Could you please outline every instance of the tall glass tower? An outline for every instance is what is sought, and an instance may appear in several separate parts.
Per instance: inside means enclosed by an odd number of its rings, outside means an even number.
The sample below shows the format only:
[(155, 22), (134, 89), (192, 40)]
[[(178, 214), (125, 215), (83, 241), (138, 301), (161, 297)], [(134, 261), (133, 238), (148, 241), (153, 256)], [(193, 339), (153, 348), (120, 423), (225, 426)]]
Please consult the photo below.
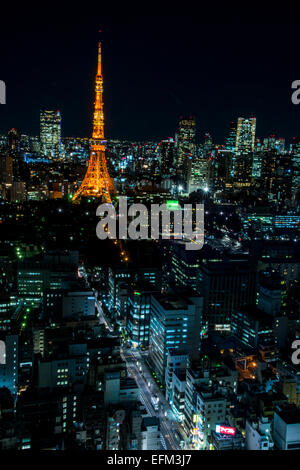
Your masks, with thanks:
[(42, 153), (46, 156), (51, 158), (55, 158), (59, 157), (60, 153), (61, 135), (61, 116), (59, 111), (46, 110), (40, 112), (40, 135), (41, 147)]

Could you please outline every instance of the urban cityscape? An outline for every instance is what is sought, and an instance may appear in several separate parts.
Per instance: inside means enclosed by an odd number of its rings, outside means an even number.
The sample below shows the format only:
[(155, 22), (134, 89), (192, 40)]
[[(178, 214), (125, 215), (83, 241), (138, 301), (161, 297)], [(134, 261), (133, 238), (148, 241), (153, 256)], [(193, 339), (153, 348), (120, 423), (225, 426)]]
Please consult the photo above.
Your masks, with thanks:
[[(24, 132), (17, 120), (14, 127), (6, 127), (6, 107), (9, 103), (9, 81), (5, 80), (7, 103), (0, 106), (0, 450), (169, 451), (175, 452), (218, 451), (300, 450), (300, 190), (300, 136), (264, 135), (259, 116), (235, 110), (230, 121), (224, 123), (225, 141), (214, 139), (215, 129), (204, 130), (193, 113), (178, 114), (172, 135), (154, 139), (110, 138), (106, 133), (108, 113), (110, 129), (115, 124), (105, 90), (110, 78), (106, 70), (105, 33), (99, 32), (90, 52), (90, 90), (81, 91), (93, 105), (89, 117), (91, 133), (84, 136), (67, 136), (64, 131), (64, 111), (51, 107), (39, 108), (39, 134)], [(97, 238), (96, 228), (100, 218), (96, 208), (101, 204), (118, 209), (125, 195), (129, 204), (142, 205), (150, 211), (154, 204), (169, 214), (168, 224), (161, 220), (159, 237), (140, 237), (133, 239), (105, 226), (107, 237)], [(173, 234), (175, 212), (185, 217), (184, 205), (204, 207), (204, 245), (194, 248), (194, 239)], [(128, 221), (133, 222), (133, 215), (129, 212)]]

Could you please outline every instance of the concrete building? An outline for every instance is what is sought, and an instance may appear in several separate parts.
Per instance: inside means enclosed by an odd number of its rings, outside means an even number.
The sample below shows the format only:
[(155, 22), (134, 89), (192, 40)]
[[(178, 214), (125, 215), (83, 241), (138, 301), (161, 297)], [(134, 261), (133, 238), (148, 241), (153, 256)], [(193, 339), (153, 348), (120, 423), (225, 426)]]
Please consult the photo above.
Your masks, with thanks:
[(160, 431), (160, 422), (158, 417), (148, 417), (144, 417), (142, 421), (142, 428), (141, 433), (142, 445), (141, 450), (161, 450), (161, 444), (160, 440), (161, 436)]
[(231, 328), (232, 333), (246, 345), (256, 349), (261, 346), (265, 349), (270, 346), (283, 347), (287, 336), (288, 326), (288, 318), (285, 316), (272, 316), (255, 307), (251, 307), (247, 308), (242, 308), (232, 313)]
[(237, 371), (226, 366), (211, 368), (203, 361), (196, 363), (190, 365), (187, 370), (186, 379), (184, 416), (184, 423), (186, 431), (195, 449), (201, 449), (208, 448), (211, 432), (215, 429), (215, 425), (227, 422), (229, 414), (228, 413), (229, 397), (237, 391)]
[[(242, 450), (244, 446), (244, 440), (242, 434), (236, 429), (225, 426), (222, 426), (228, 429), (233, 430), (234, 434), (233, 435), (229, 434), (230, 435), (220, 433), (215, 430), (212, 431), (211, 436), (212, 447), (217, 451), (236, 450)], [(218, 429), (218, 426), (215, 427)]]
[(300, 450), (300, 412), (299, 408), (294, 405), (290, 405), (287, 407), (279, 408), (275, 411), (274, 415), (273, 432), (273, 437), (276, 449), (283, 450)]
[(87, 344), (74, 344), (68, 346), (68, 351), (54, 358), (44, 358), (38, 362), (38, 382), (39, 388), (51, 388), (49, 389), (67, 387), (72, 384), (82, 387), (86, 382), (87, 372), (89, 368), (89, 358), (87, 352)]
[(138, 401), (140, 397), (140, 392), (138, 387), (134, 379), (129, 377), (121, 377), (121, 371), (119, 370), (104, 372), (104, 402), (106, 405), (111, 404), (127, 403), (130, 402)]
[(186, 371), (188, 357), (185, 351), (183, 351), (170, 349), (168, 352), (166, 369), (165, 374), (166, 398), (169, 403), (172, 401), (173, 391), (173, 372), (178, 370), (182, 371)]
[(256, 420), (252, 422), (246, 419), (246, 450), (269, 450), (273, 449), (274, 445), (272, 434), (272, 424), (271, 420), (267, 417), (261, 417)]
[(73, 317), (80, 318), (78, 317), (95, 316), (95, 295), (93, 291), (68, 291), (64, 293), (63, 300), (63, 318), (68, 318)]

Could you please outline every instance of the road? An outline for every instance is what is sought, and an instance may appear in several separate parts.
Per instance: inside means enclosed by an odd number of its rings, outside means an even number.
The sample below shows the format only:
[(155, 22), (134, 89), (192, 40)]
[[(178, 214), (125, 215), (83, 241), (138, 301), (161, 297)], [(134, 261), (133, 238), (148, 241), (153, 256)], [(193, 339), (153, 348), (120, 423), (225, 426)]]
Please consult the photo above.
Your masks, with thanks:
[(114, 330), (106, 316), (104, 314), (101, 303), (96, 297), (97, 293), (93, 288), (93, 290), (95, 294), (95, 304), (98, 314), (99, 318), (99, 322), (100, 324), (104, 324), (107, 329), (111, 332), (115, 331)]
[[(161, 406), (161, 410), (162, 418), (166, 420), (170, 427), (169, 428), (173, 436), (176, 430), (184, 437), (185, 441), (185, 449), (189, 449), (188, 442), (188, 438), (185, 433), (183, 427), (179, 421), (178, 423), (178, 417), (174, 413), (166, 399), (163, 391), (159, 387), (153, 377), (152, 372), (149, 368), (143, 356), (139, 350), (135, 349), (131, 349), (132, 354), (135, 356), (136, 360), (142, 368), (142, 373), (146, 379), (151, 385), (151, 394), (155, 393), (159, 397), (159, 401)], [(174, 438), (176, 443), (177, 441), (176, 436)]]
[(98, 300), (98, 293), (96, 289), (91, 287), (89, 282), (88, 279), (87, 273), (83, 265), (79, 267), (79, 277), (84, 278), (87, 288), (92, 290), (94, 292), (95, 298), (95, 306), (97, 310), (100, 324), (104, 324), (107, 329), (111, 332), (115, 331), (114, 330), (111, 324), (104, 314), (101, 303), (102, 302)]
[[(132, 348), (128, 348), (124, 350), (121, 348), (121, 356), (126, 363), (128, 374), (135, 379), (140, 391), (140, 398), (150, 416), (159, 418), (160, 422), (161, 437), (162, 449), (171, 450), (181, 450), (178, 439), (174, 431), (179, 431), (184, 435), (182, 427), (178, 422), (163, 394), (154, 380), (152, 374), (139, 351)], [(111, 334), (114, 330), (109, 320), (106, 316), (102, 308), (101, 302), (97, 298), (98, 292), (93, 288), (95, 296), (95, 306), (97, 310), (100, 324), (104, 324)], [(151, 398), (155, 393), (159, 398), (159, 409), (155, 411)], [(89, 287), (85, 270), (82, 269), (81, 274), (85, 279)]]
[[(128, 371), (130, 374), (135, 379), (140, 390), (141, 400), (145, 405), (147, 411), (151, 416), (155, 416), (160, 419), (161, 431), (164, 440), (163, 447), (168, 450), (181, 450), (178, 439), (175, 433), (177, 431), (184, 435), (183, 429), (176, 419), (172, 411), (163, 394), (155, 382), (152, 375), (140, 353), (136, 350), (130, 349), (126, 349), (125, 351), (121, 350), (121, 355), (126, 362)], [(151, 398), (155, 393), (159, 398), (159, 410), (155, 410), (152, 403)], [(186, 445), (185, 448), (189, 448)]]

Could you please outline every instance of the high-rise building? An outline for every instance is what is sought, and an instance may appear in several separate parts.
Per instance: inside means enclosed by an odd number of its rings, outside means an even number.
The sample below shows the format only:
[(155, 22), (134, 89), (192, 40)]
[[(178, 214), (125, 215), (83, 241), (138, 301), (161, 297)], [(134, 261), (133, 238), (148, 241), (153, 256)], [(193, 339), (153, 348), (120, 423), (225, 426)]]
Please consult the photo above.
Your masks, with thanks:
[(239, 153), (245, 153), (254, 152), (255, 144), (256, 121), (255, 117), (249, 119), (245, 118), (239, 117), (237, 122), (236, 139), (236, 151)]
[(18, 293), (25, 305), (40, 305), (42, 302), (42, 296), (46, 289), (56, 290), (66, 288), (68, 290), (77, 279), (78, 267), (78, 253), (70, 251), (69, 253), (52, 253), (43, 257), (38, 256), (28, 259), (19, 260), (17, 281), (18, 285)]
[(276, 168), (277, 152), (274, 148), (273, 150), (265, 151), (261, 154), (261, 161), (262, 165), (261, 168), (261, 179), (263, 186), (267, 192), (272, 192), (275, 181), (276, 173)]
[(210, 328), (218, 330), (230, 330), (230, 317), (235, 308), (245, 305), (250, 305), (254, 303), (256, 291), (256, 273), (254, 267), (245, 259), (224, 259), (220, 258), (210, 259), (204, 260), (205, 262), (201, 264), (199, 271), (200, 285), (200, 291), (204, 296), (204, 319)]
[(272, 135), (268, 137), (263, 139), (263, 150), (271, 150), (275, 149), (278, 153), (283, 153), (285, 150), (285, 139), (280, 137), (278, 138), (277, 139), (275, 135)]
[(226, 149), (232, 152), (236, 150), (236, 143), (237, 127), (236, 122), (232, 121), (230, 125), (229, 134), (226, 140)]
[(231, 157), (230, 174), (232, 178), (234, 175), (235, 165), (236, 147), (237, 127), (237, 123), (233, 120), (230, 124), (229, 132), (228, 136), (226, 140), (225, 147), (226, 150), (231, 153)]
[(12, 183), (11, 194), (11, 201), (16, 202), (22, 202), (26, 200), (26, 189), (25, 182), (21, 181), (15, 181)]
[(285, 202), (286, 200), (291, 198), (292, 190), (292, 179), (293, 175), (292, 168), (292, 157), (290, 153), (278, 153), (276, 157), (276, 175), (272, 190), (275, 199), (279, 202)]
[(42, 153), (46, 156), (51, 158), (55, 158), (59, 157), (60, 152), (61, 138), (61, 116), (59, 111), (45, 110), (40, 112), (40, 136)]
[(298, 138), (293, 138), (292, 149), (292, 191), (294, 198), (298, 192), (299, 194), (300, 188), (300, 139)]
[(178, 241), (168, 245), (168, 260), (166, 268), (168, 275), (168, 280), (170, 285), (176, 288), (180, 287), (183, 288), (190, 288), (196, 291), (198, 286), (198, 280), (199, 258), (198, 251), (186, 250), (186, 244)]
[(234, 178), (236, 186), (250, 186), (252, 179), (253, 153), (255, 149), (256, 118), (250, 118), (248, 119), (240, 117), (238, 119), (237, 125), (235, 157), (234, 170)]
[(209, 156), (210, 156), (211, 152), (213, 148), (213, 145), (212, 138), (209, 132), (206, 132), (204, 136), (204, 142), (203, 149), (205, 154)]
[(287, 333), (288, 325), (288, 318), (282, 315), (274, 317), (253, 306), (249, 308), (245, 307), (232, 312), (231, 327), (232, 333), (244, 344), (249, 347), (256, 349), (262, 349), (266, 350), (272, 347), (283, 347)]
[(20, 144), (20, 140), (18, 131), (14, 128), (13, 128), (8, 132), (7, 141), (8, 145), (8, 149), (9, 155), (14, 156), (18, 153)]
[(129, 339), (133, 346), (138, 347), (136, 346), (148, 347), (149, 341), (150, 316), (151, 306), (151, 295), (155, 293), (155, 289), (150, 286), (138, 286), (138, 285), (130, 289), (130, 293), (128, 297), (128, 310), (127, 315), (126, 328)]
[(205, 188), (209, 185), (210, 171), (210, 161), (208, 155), (199, 148), (195, 152), (193, 158), (189, 162), (188, 170), (187, 175), (187, 191), (189, 194), (194, 191)]
[[(174, 393), (176, 393), (176, 388), (181, 396), (182, 391), (180, 391), (180, 385), (179, 387), (174, 384), (174, 378), (173, 376), (174, 372), (180, 371), (180, 373), (185, 372), (187, 367), (188, 357), (185, 351), (181, 351), (177, 349), (175, 350), (170, 349), (168, 352), (167, 362), (165, 374), (166, 396), (168, 403), (174, 402)], [(178, 381), (175, 379), (176, 383)], [(178, 406), (177, 409), (178, 412)]]
[(209, 179), (210, 181), (208, 186), (213, 186), (216, 188), (222, 189), (226, 187), (226, 185), (231, 183), (232, 177), (232, 165), (234, 162), (234, 153), (226, 149), (216, 148), (212, 156), (209, 161)]
[(184, 349), (189, 354), (193, 356), (197, 355), (199, 349), (203, 299), (200, 297), (191, 297), (185, 298), (173, 294), (167, 295), (153, 295), (151, 301), (150, 333), (149, 348), (149, 357), (153, 367), (161, 381), (165, 382), (165, 371), (167, 364), (167, 358), (169, 349)]
[(160, 158), (161, 174), (164, 175), (170, 175), (170, 171), (174, 165), (174, 149), (175, 143), (173, 139), (169, 138), (170, 139), (163, 140), (160, 142), (159, 147)]
[(5, 185), (11, 185), (13, 180), (13, 158), (9, 155), (0, 155), (0, 183), (4, 184)]
[(185, 118), (181, 116), (179, 123), (179, 127), (177, 137), (177, 168), (178, 174), (183, 175), (187, 168), (190, 160), (193, 158), (195, 151), (195, 119), (192, 117)]

